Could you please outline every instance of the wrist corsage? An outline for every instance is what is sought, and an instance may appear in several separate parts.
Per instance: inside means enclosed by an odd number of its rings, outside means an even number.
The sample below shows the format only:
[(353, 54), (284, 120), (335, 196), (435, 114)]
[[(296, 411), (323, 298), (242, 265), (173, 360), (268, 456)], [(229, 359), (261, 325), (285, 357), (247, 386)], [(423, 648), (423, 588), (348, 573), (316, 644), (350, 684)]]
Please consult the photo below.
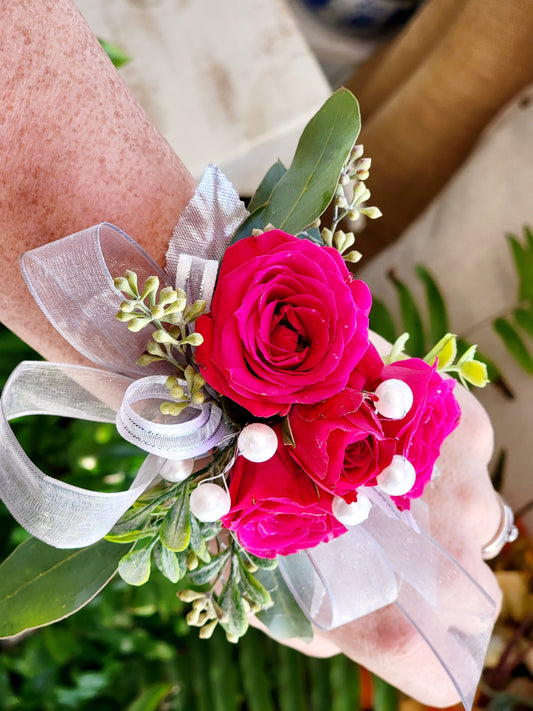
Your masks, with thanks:
[[(469, 706), (478, 679), (490, 628), (483, 621), (492, 602), (462, 567), (432, 539), (421, 495), (433, 476), (442, 443), (458, 424), (460, 411), (453, 393), (455, 381), (440, 372), (456, 373), (464, 382), (474, 367), (478, 384), (486, 376), (473, 351), (456, 364), (455, 337), (448, 333), (423, 360), (404, 355), (404, 335), (386, 356), (380, 356), (369, 336), (370, 289), (352, 275), (347, 265), (359, 260), (354, 234), (338, 228), (342, 219), (379, 218), (379, 209), (367, 206), (370, 161), (356, 143), (359, 127), (358, 103), (346, 89), (335, 93), (306, 127), (289, 170), (278, 162), (268, 171), (247, 209), (218, 168), (210, 166), (176, 227), (169, 246), (166, 271), (162, 271), (134, 241), (106, 222), (22, 255), (22, 271), (33, 296), (55, 329), (99, 368), (27, 362), (16, 368), (2, 394), (0, 496), (15, 518), (33, 535), (3, 565), (3, 574), (21, 576), (19, 560), (33, 559), (36, 571), (67, 568), (73, 556), (99, 563), (97, 574), (79, 574), (66, 585), (62, 613), (53, 608), (41, 617), (24, 616), (23, 623), (5, 602), (3, 616), (13, 615), (13, 632), (51, 622), (85, 605), (117, 570), (125, 581), (138, 586), (149, 580), (152, 563), (178, 587), (180, 598), (193, 604), (187, 619), (207, 639), (219, 624), (232, 642), (247, 632), (249, 614), (255, 612), (276, 637), (312, 636), (312, 624), (328, 630), (394, 603), (419, 632)], [(115, 423), (122, 437), (149, 454), (128, 490), (114, 495), (88, 491), (48, 477), (27, 458), (11, 430), (8, 420), (31, 413), (54, 414)]]

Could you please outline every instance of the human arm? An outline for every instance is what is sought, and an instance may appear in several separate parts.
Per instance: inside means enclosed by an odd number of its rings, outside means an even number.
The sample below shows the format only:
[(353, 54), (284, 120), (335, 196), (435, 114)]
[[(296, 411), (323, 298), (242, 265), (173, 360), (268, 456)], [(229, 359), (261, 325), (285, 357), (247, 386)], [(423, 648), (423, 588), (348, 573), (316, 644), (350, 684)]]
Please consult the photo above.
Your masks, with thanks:
[(162, 265), (171, 231), (194, 189), (194, 181), (183, 164), (158, 132), (125, 86), (87, 25), (70, 0), (43, 0), (37, 3), (8, 0), (0, 6), (0, 75), (2, 79), (2, 119), (0, 125), (0, 142), (2, 158), (0, 165), (0, 317), (1, 321), (51, 361), (83, 362), (81, 356), (67, 345), (47, 322), (30, 296), (17, 264), (21, 253), (104, 220), (121, 226)]

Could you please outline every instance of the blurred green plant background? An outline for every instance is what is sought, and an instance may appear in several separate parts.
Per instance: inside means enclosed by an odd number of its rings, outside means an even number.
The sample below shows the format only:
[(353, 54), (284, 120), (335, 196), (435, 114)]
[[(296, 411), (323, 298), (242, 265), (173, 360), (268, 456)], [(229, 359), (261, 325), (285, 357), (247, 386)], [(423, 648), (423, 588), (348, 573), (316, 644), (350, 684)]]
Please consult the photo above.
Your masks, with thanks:
[[(274, 642), (254, 629), (237, 645), (229, 644), (219, 629), (210, 640), (198, 640), (197, 631), (188, 627), (184, 617), (189, 608), (176, 597), (177, 588), (156, 571), (148, 584), (135, 589), (117, 578), (83, 609), (68, 619), (22, 636), (0, 641), (0, 710), (55, 711), (98, 709), (102, 711), (352, 711), (372, 705), (377, 711), (397, 710), (399, 701), (396, 690), (362, 670), (341, 655), (326, 660), (312, 659)], [(83, 487), (111, 491), (125, 488), (145, 455), (119, 437), (113, 425), (76, 421), (57, 417), (31, 416), (12, 424), (26, 453), (47, 473)], [(7, 329), (0, 327), (0, 387), (19, 362), (39, 357)], [(0, 557), (1, 561), (27, 536), (0, 503)]]

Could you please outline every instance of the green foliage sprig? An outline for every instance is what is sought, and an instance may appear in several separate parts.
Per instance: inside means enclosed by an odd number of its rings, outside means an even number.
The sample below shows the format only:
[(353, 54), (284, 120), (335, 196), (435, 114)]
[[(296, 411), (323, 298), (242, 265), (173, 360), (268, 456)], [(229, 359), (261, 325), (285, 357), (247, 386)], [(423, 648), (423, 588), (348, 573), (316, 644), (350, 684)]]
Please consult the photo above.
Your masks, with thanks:
[[(407, 357), (420, 357), (430, 364), (437, 362), (437, 369), (458, 378), (464, 386), (472, 385), (483, 388), (491, 380), (501, 380), (501, 374), (494, 364), (484, 356), (476, 358), (477, 346), (469, 344), (449, 331), (449, 322), (445, 302), (436, 281), (429, 271), (421, 265), (416, 265), (415, 273), (424, 286), (427, 312), (426, 326), (422, 318), (422, 312), (411, 290), (391, 269), (387, 275), (395, 289), (399, 305), (400, 315), (405, 332), (398, 336), (394, 320), (389, 310), (384, 303), (374, 298), (370, 318), (370, 328), (394, 343), (391, 352), (384, 360), (390, 363)], [(409, 356), (406, 353), (406, 347), (409, 339)]]
[[(174, 583), (186, 579), (186, 584), (196, 586), (182, 590), (178, 594), (182, 601), (192, 603), (193, 608), (186, 618), (189, 625), (200, 627), (200, 638), (209, 638), (218, 624), (223, 628), (229, 641), (236, 642), (248, 629), (248, 613), (261, 611), (273, 605), (270, 593), (253, 574), (259, 569), (272, 570), (278, 561), (258, 558), (246, 552), (232, 535), (220, 536), (221, 522), (200, 522), (189, 509), (189, 494), (199, 483), (198, 478), (193, 482), (187, 481), (152, 490), (138, 501), (122, 518), (106, 538), (115, 543), (135, 543), (135, 548), (122, 557), (118, 565), (118, 573), (129, 584), (138, 586), (148, 582), (151, 574), (152, 559), (163, 576)], [(213, 469), (223, 465), (225, 453), (198, 473), (200, 477), (213, 473)]]
[(148, 326), (155, 327), (144, 353), (135, 362), (143, 367), (155, 362), (167, 361), (184, 375), (186, 387), (181, 384), (176, 376), (170, 376), (167, 380), (166, 385), (174, 401), (161, 403), (161, 414), (178, 416), (188, 405), (202, 403), (206, 399), (202, 389), (205, 384), (205, 380), (190, 363), (192, 356), (191, 348), (200, 345), (203, 341), (203, 337), (192, 330), (194, 322), (205, 312), (206, 300), (198, 300), (188, 305), (185, 292), (181, 289), (174, 290), (170, 287), (165, 287), (158, 293), (160, 282), (157, 276), (148, 277), (141, 292), (138, 285), (138, 278), (135, 272), (128, 270), (124, 276), (115, 278), (114, 285), (126, 297), (116, 315), (117, 320), (127, 323), (128, 329), (133, 332), (138, 332)]

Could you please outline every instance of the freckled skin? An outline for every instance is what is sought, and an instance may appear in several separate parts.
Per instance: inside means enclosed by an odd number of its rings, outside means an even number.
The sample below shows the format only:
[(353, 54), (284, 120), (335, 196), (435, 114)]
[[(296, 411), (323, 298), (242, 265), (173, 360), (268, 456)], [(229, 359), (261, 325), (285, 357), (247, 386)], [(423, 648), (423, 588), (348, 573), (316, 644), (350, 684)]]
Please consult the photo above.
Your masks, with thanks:
[(135, 101), (73, 4), (66, 0), (6, 0), (0, 4), (0, 74), (2, 81), (0, 121), (0, 277), (0, 319), (48, 359), (80, 363), (84, 360), (56, 335), (30, 297), (19, 271), (18, 260), (22, 252), (105, 220), (118, 225), (135, 239), (162, 265), (172, 229), (194, 189), (192, 177)]

